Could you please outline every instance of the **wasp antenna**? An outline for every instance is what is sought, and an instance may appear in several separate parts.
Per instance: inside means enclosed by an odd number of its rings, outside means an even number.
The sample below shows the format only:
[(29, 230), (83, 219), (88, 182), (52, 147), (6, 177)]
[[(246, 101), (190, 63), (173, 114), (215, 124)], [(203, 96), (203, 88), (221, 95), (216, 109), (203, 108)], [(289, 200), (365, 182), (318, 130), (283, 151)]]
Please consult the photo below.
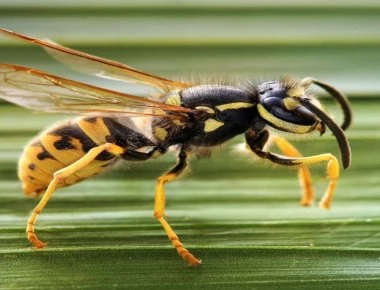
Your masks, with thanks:
[(350, 166), (351, 162), (351, 151), (350, 146), (342, 128), (337, 125), (328, 115), (316, 106), (307, 98), (299, 98), (300, 102), (307, 108), (318, 116), (321, 120), (332, 132), (336, 138), (340, 148), (342, 164), (344, 169), (346, 169)]
[(305, 89), (307, 88), (312, 84), (314, 84), (325, 90), (327, 92), (334, 98), (335, 98), (341, 107), (344, 117), (343, 123), (340, 125), (341, 129), (346, 130), (350, 125), (352, 121), (352, 112), (350, 104), (347, 98), (343, 93), (339, 91), (334, 87), (328, 84), (315, 79), (310, 77), (305, 77), (301, 82), (301, 87), (302, 85)]

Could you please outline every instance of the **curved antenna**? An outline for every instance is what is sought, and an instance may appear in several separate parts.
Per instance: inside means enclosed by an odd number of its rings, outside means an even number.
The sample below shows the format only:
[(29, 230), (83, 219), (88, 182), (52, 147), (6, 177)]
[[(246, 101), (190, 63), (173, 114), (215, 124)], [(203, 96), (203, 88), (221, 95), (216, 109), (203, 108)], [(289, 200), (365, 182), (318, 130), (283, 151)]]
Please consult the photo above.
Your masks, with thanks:
[(312, 84), (314, 84), (325, 90), (327, 92), (334, 98), (337, 100), (343, 112), (344, 117), (343, 122), (340, 126), (342, 130), (346, 130), (350, 125), (352, 121), (352, 112), (350, 104), (347, 98), (343, 93), (339, 91), (334, 87), (328, 84), (315, 79), (310, 77), (305, 77), (301, 82), (301, 86), (305, 88), (306, 89)]
[(319, 108), (312, 103), (308, 98), (301, 97), (299, 99), (300, 103), (311, 111), (320, 118), (323, 123), (327, 125), (327, 126), (332, 132), (336, 138), (340, 148), (342, 165), (345, 170), (350, 166), (351, 162), (351, 151), (350, 146), (342, 128), (337, 125), (328, 115)]

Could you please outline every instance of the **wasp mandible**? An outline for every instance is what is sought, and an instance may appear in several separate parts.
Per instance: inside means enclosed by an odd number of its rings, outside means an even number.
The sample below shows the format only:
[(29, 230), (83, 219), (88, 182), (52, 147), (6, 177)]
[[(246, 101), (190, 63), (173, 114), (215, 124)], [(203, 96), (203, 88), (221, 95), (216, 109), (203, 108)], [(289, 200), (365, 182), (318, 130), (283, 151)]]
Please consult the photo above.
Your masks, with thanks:
[[(343, 168), (349, 168), (351, 160), (350, 146), (344, 132), (350, 125), (352, 117), (350, 105), (345, 95), (329, 84), (309, 77), (299, 81), (290, 80), (270, 81), (257, 86), (251, 83), (231, 85), (217, 83), (207, 84), (174, 81), (150, 74), (120, 63), (68, 48), (47, 40), (41, 40), (0, 28), (2, 34), (41, 46), (57, 60), (80, 72), (106, 78), (129, 82), (133, 81), (154, 87), (158, 96), (142, 97), (106, 89), (59, 77), (31, 68), (8, 64), (0, 64), (0, 98), (30, 109), (47, 112), (78, 114), (78, 118), (53, 125), (41, 133), (26, 146), (19, 162), (18, 174), (26, 195), (42, 196), (27, 222), (27, 238), (37, 248), (43, 248), (46, 244), (38, 239), (35, 230), (36, 220), (57, 188), (70, 185), (93, 176), (111, 167), (117, 160), (142, 161), (164, 155), (171, 146), (177, 151), (177, 165), (156, 179), (154, 216), (161, 224), (177, 252), (189, 265), (196, 266), (202, 262), (186, 249), (165, 218), (165, 184), (178, 178), (187, 168), (190, 155), (195, 154), (202, 148), (208, 150), (240, 134), (245, 134), (246, 148), (259, 157), (280, 165), (299, 168), (299, 177), (304, 189), (302, 204), (307, 205), (312, 203), (314, 197), (308, 165), (326, 162), (329, 181), (328, 187), (320, 203), (321, 208), (329, 208), (340, 173), (337, 157), (329, 153), (305, 157), (285, 139), (274, 135), (272, 129), (298, 134), (306, 134), (317, 131), (322, 135), (328, 126), (339, 144)], [(345, 119), (340, 126), (325, 113), (317, 99), (307, 89), (313, 84), (323, 89), (339, 103)], [(283, 155), (273, 153), (263, 149), (269, 140), (278, 146)]]

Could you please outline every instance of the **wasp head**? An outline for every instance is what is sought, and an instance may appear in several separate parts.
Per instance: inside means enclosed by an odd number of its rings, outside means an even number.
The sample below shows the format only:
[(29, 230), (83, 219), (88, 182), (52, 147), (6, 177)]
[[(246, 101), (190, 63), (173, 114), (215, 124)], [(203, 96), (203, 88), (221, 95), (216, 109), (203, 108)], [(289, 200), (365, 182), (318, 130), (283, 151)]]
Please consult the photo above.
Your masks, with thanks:
[[(325, 131), (326, 126), (330, 129), (337, 139), (341, 152), (343, 165), (346, 169), (350, 164), (350, 148), (343, 130), (347, 128), (351, 121), (351, 112), (349, 104), (345, 96), (333, 87), (325, 83), (310, 78), (306, 78), (300, 82), (284, 81), (273, 81), (264, 83), (258, 87), (258, 111), (261, 117), (268, 124), (273, 127), (283, 131), (299, 134), (305, 134), (317, 130), (322, 135)], [(312, 96), (308, 94), (306, 89), (313, 83), (326, 90), (331, 96), (337, 100), (343, 109), (344, 117), (344, 123), (340, 126), (337, 124), (321, 109), (318, 101)]]
[(316, 130), (318, 130), (322, 135), (325, 131), (325, 126), (314, 113), (300, 103), (299, 98), (302, 97), (307, 97), (304, 88), (296, 83), (277, 81), (273, 81), (271, 82), (266, 82), (258, 87), (259, 97), (259, 101), (258, 108), (260, 115), (267, 123), (273, 127), (283, 131), (299, 134), (304, 134)]

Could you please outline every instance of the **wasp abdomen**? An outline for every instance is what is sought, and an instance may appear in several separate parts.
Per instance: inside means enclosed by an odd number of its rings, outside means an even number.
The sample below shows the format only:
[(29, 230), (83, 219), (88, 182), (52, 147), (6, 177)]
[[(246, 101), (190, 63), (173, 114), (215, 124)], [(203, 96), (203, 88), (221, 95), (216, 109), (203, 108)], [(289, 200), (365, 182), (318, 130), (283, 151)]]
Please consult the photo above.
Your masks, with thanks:
[[(25, 194), (38, 194), (46, 190), (49, 184), (52, 180), (55, 172), (68, 166), (79, 160), (84, 156), (93, 148), (106, 143), (112, 143), (126, 149), (126, 154), (121, 155), (122, 159), (133, 160), (144, 160), (151, 156), (143, 153), (136, 152), (133, 150), (148, 146), (155, 146), (155, 143), (141, 133), (130, 118), (112, 118), (96, 116), (94, 117), (84, 117), (60, 123), (50, 128), (43, 132), (26, 146), (19, 162), (19, 177), (22, 182)], [(117, 160), (117, 156), (113, 155), (107, 151), (103, 151), (90, 163), (63, 180), (63, 182), (58, 185), (62, 187), (73, 184), (93, 176), (104, 171), (113, 164)]]
[[(52, 179), (55, 172), (72, 164), (84, 156), (91, 149), (100, 145), (87, 135), (87, 133), (81, 128), (80, 123), (86, 122), (82, 118), (77, 120), (73, 120), (59, 124), (42, 132), (40, 136), (31, 141), (25, 148), (19, 162), (19, 177), (22, 182), (25, 195), (38, 194), (45, 191)], [(115, 161), (116, 157), (107, 152), (102, 152), (98, 157), (85, 167), (74, 174), (66, 178), (59, 186), (65, 186), (73, 184), (104, 171), (110, 165)], [(99, 132), (101, 128), (95, 126), (92, 130)], [(105, 140), (107, 135), (104, 135)]]

